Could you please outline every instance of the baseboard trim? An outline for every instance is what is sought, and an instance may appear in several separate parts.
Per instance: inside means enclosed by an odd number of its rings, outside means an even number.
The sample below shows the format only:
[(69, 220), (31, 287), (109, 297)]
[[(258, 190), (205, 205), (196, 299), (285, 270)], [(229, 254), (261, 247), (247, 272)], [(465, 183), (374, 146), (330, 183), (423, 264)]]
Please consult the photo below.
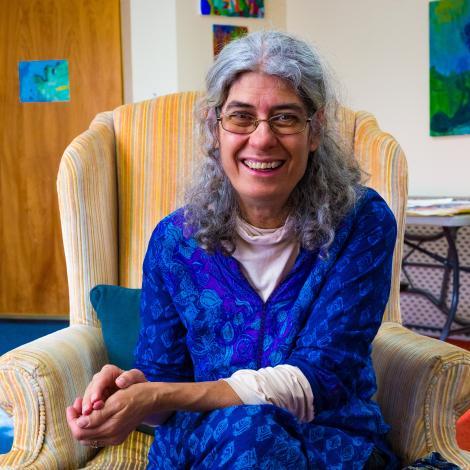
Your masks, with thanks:
[(21, 313), (0, 313), (0, 320), (16, 320), (39, 321), (69, 321), (69, 315), (63, 314), (65, 315), (52, 315), (37, 313), (39, 314), (34, 314), (30, 313), (26, 314)]

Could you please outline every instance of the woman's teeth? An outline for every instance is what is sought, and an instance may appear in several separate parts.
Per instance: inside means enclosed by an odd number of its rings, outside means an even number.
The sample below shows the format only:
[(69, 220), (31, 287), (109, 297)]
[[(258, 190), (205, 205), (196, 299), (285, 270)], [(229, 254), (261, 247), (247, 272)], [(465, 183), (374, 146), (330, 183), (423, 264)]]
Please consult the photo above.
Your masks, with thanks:
[(247, 160), (245, 160), (244, 163), (247, 166), (252, 169), (263, 169), (261, 170), (270, 169), (274, 169), (282, 165), (284, 161), (263, 162), (258, 162)]

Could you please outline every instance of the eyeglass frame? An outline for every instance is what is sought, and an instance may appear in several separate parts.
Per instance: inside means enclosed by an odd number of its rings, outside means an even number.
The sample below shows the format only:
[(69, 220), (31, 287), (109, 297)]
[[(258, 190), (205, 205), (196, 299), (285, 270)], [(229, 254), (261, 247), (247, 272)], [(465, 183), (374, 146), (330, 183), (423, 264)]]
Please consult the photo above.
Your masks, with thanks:
[(316, 113), (315, 111), (310, 117), (305, 119), (305, 125), (303, 129), (299, 131), (292, 133), (285, 134), (277, 132), (271, 125), (271, 120), (276, 117), (283, 113), (277, 114), (266, 119), (262, 119), (254, 118), (253, 123), (255, 126), (253, 130), (249, 132), (237, 132), (225, 129), (222, 123), (222, 118), (227, 115), (221, 113), (219, 107), (215, 108), (217, 122), (219, 122), (222, 128), (227, 132), (232, 133), (238, 135), (249, 135), (255, 132), (261, 122), (266, 122), (273, 133), (278, 136), (295, 135), (302, 133), (307, 127), (308, 123), (312, 121)]

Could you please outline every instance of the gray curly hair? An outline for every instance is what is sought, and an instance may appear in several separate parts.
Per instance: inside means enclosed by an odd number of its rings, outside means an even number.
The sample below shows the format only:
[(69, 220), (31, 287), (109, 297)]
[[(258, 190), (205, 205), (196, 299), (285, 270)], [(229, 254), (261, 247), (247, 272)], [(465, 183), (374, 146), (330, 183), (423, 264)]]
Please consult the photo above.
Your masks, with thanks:
[(302, 247), (311, 250), (320, 249), (322, 255), (326, 255), (335, 235), (335, 228), (358, 199), (361, 173), (357, 165), (345, 149), (338, 131), (338, 101), (327, 67), (317, 52), (305, 42), (285, 33), (273, 31), (252, 33), (225, 46), (206, 75), (206, 93), (199, 103), (197, 115), (202, 152), (205, 157), (198, 176), (186, 194), (185, 217), (185, 228), (207, 252), (213, 252), (219, 248), (228, 255), (235, 250), (236, 219), (241, 213), (236, 193), (224, 171), (219, 156), (216, 111), (224, 104), (231, 86), (240, 75), (248, 71), (260, 72), (282, 78), (296, 91), (306, 107), (309, 115), (313, 115), (317, 110), (322, 110), (323, 118), (311, 120), (311, 132), (320, 136), (320, 145), (309, 157), (305, 173), (289, 197), (290, 220)]

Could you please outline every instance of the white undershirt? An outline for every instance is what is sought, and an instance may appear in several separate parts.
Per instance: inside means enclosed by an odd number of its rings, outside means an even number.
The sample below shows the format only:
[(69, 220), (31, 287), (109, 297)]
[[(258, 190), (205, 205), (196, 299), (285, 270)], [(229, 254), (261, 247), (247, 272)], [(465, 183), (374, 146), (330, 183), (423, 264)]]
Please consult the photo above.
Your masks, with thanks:
[[(233, 256), (240, 264), (241, 269), (251, 285), (265, 302), (292, 268), (299, 252), (300, 244), (293, 235), (289, 218), (284, 226), (274, 229), (261, 229), (253, 226), (239, 218), (237, 228), (236, 248)], [(255, 370), (244, 369), (236, 372), (229, 378), (225, 379), (240, 398), (244, 404), (272, 404), (288, 410), (302, 422), (310, 422), (314, 417), (313, 394), (309, 383), (305, 376), (298, 367), (284, 364), (273, 367), (268, 367)]]
[(243, 274), (265, 303), (269, 296), (285, 277), (294, 265), (300, 249), (300, 245), (296, 238), (292, 236), (292, 231), (289, 218), (282, 227), (273, 229), (264, 229), (255, 227), (239, 218), (237, 226), (236, 248), (232, 256), (240, 263)]

